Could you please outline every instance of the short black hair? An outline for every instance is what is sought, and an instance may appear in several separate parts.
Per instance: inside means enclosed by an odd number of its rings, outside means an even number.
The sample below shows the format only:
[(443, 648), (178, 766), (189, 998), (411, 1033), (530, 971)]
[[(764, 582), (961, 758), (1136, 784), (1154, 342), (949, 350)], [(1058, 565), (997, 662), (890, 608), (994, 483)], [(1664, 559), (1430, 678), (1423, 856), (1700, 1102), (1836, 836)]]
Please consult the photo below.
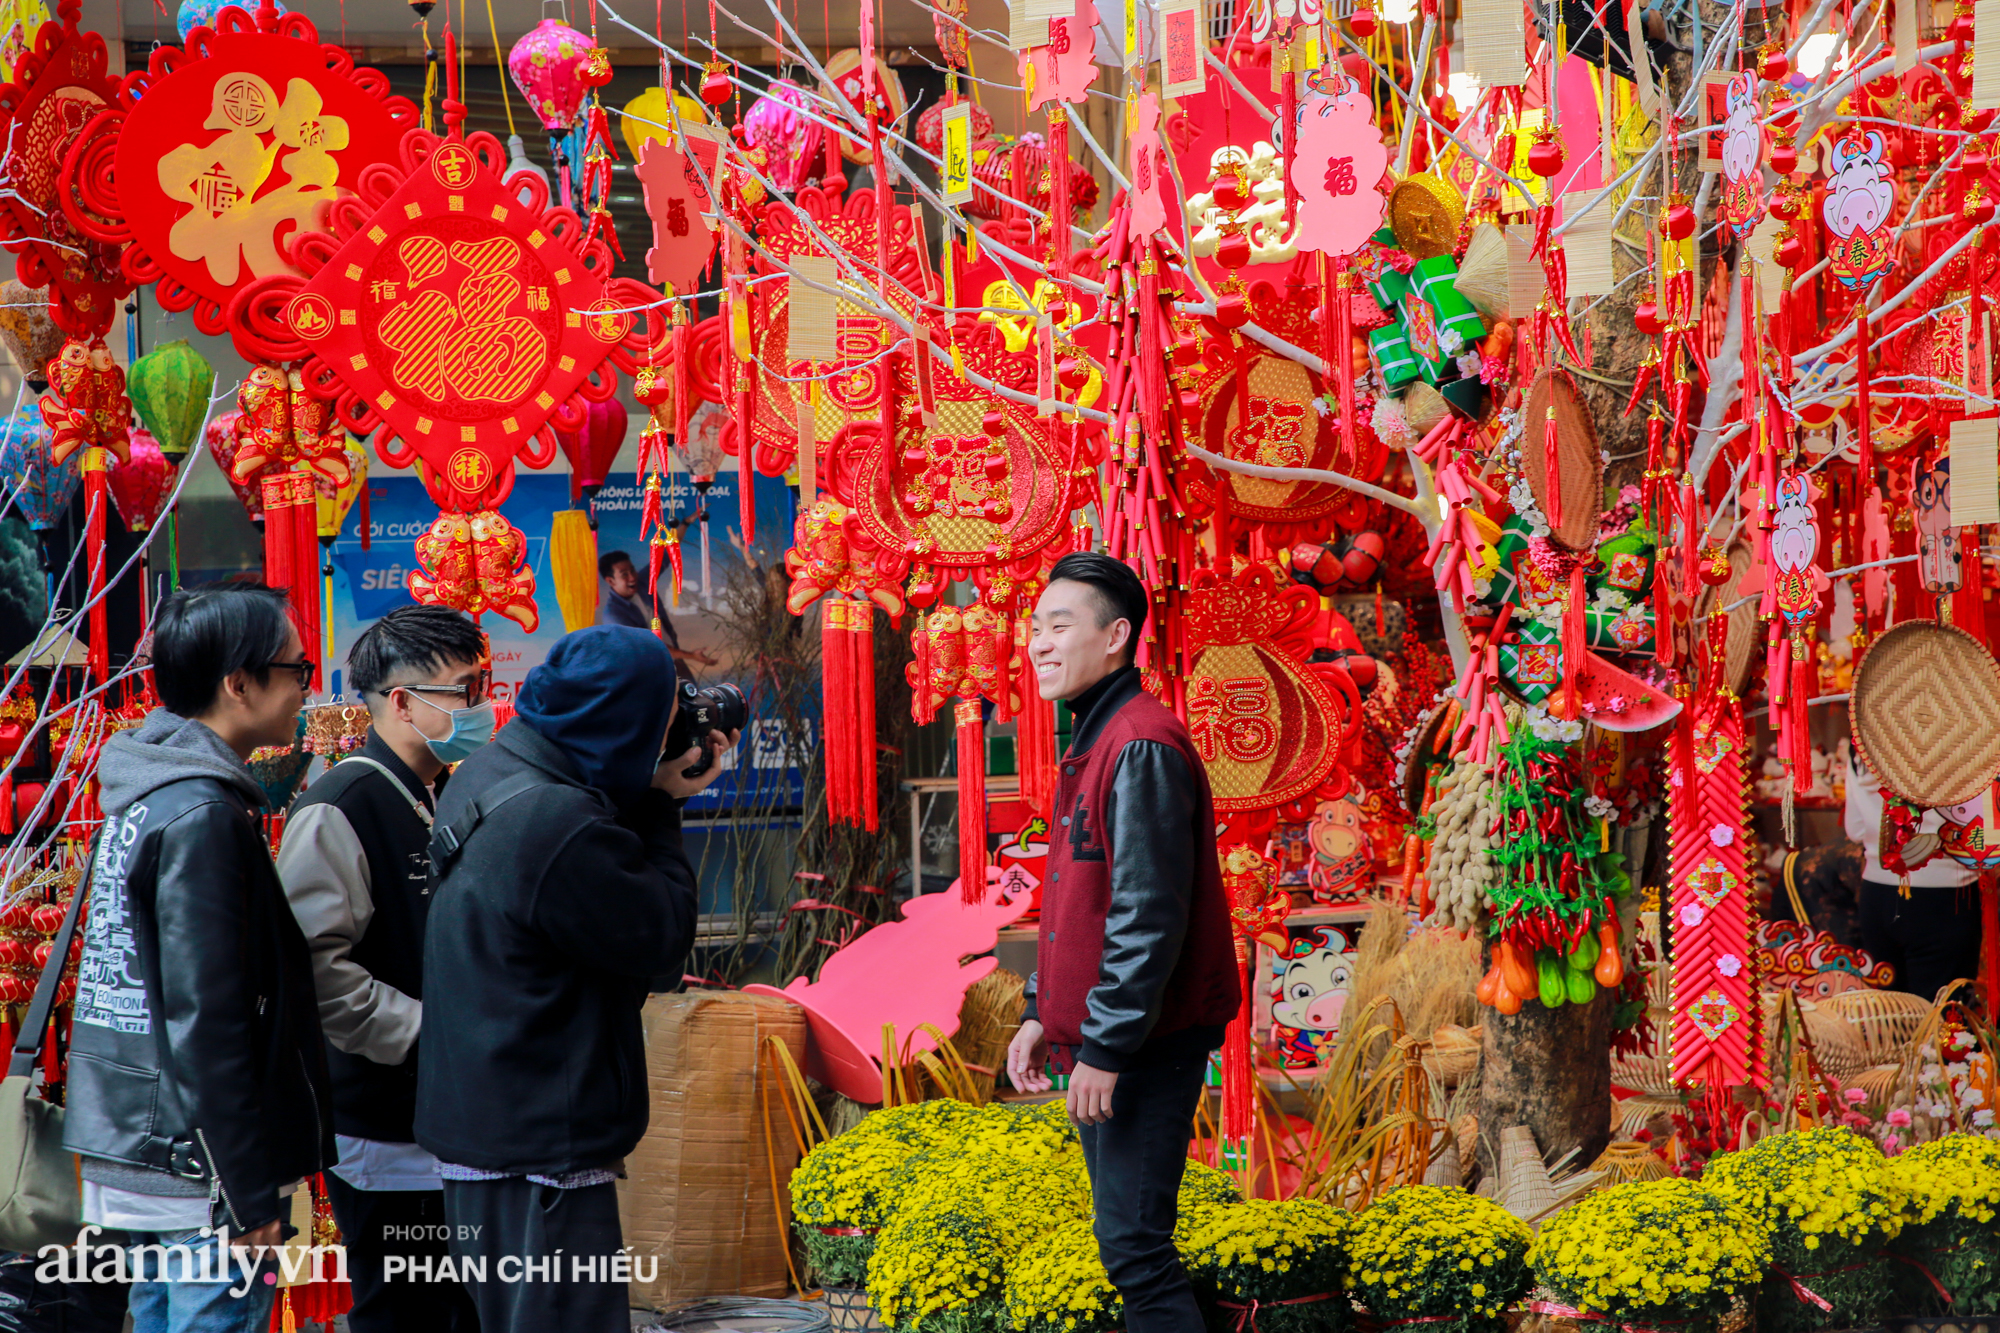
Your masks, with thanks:
[(598, 567), (600, 578), (609, 578), (620, 563), (633, 564), (630, 554), (622, 550), (614, 550), (601, 555), (598, 560)]
[(1144, 584), (1128, 565), (1105, 554), (1096, 552), (1074, 552), (1059, 559), (1050, 572), (1049, 581), (1075, 581), (1092, 587), (1098, 603), (1098, 623), (1100, 628), (1107, 627), (1116, 620), (1125, 619), (1132, 625), (1127, 661), (1136, 650), (1139, 637), (1149, 614), (1150, 597)]
[(261, 684), (268, 680), (268, 667), (284, 649), (291, 627), (285, 592), (251, 581), (217, 583), (175, 591), (160, 604), (153, 621), (151, 656), (155, 689), (166, 708), (181, 717), (196, 717), (214, 705), (224, 680), (238, 670), (249, 671)]
[(359, 694), (381, 693), (382, 687), (405, 670), (428, 675), (447, 662), (479, 663), (488, 651), (485, 637), (477, 625), (462, 612), (440, 605), (418, 604), (395, 608), (357, 636), (347, 655), (347, 685)]

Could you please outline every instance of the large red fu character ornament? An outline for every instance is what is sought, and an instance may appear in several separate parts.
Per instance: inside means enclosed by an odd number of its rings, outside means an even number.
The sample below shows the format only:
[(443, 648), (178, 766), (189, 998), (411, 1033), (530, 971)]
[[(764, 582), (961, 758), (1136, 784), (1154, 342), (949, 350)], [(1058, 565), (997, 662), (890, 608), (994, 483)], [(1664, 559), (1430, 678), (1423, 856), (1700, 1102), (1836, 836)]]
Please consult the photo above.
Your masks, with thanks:
[(398, 167), (369, 173), (356, 196), (336, 202), (327, 213), (328, 231), (301, 236), (292, 252), (311, 277), (268, 279), (248, 295), (262, 307), (282, 309), (291, 340), (270, 339), (286, 355), (310, 354), (303, 373), (308, 390), (335, 403), (342, 423), (359, 435), (381, 427), (376, 450), (390, 467), (414, 466), (444, 514), (417, 546), (421, 570), (409, 576), (412, 595), (476, 615), (497, 610), (532, 631), (538, 623), (524, 539), (497, 510), (512, 489), (515, 456), (540, 469), (558, 456), (557, 432), (582, 430), (590, 401), (606, 401), (617, 391), (606, 361), (628, 373), (665, 321), (637, 324), (631, 310), (650, 304), (654, 294), (639, 283), (610, 277), (611, 254), (571, 210), (549, 206), (546, 185), (526, 174), (502, 184), (506, 152), (490, 134), (463, 136), (455, 85), (445, 104), (451, 138), (412, 129), (401, 141)]

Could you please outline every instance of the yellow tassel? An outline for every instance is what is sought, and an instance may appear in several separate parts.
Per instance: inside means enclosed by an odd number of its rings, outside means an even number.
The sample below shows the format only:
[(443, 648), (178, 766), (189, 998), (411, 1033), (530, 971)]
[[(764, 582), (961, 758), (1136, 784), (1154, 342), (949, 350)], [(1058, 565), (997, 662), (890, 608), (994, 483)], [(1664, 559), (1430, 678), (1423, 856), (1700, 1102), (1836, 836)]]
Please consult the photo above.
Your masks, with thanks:
[(282, 1316), (281, 1325), (282, 1333), (297, 1333), (297, 1322), (292, 1303), (290, 1289), (286, 1288), (281, 1294), (282, 1308)]

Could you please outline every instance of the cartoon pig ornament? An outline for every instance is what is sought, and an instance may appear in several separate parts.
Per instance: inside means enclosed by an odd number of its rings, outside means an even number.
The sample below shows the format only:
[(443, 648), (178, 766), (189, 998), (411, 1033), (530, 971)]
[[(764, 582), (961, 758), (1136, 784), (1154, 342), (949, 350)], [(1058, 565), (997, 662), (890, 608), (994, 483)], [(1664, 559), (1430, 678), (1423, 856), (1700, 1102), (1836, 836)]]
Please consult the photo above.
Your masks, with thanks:
[(1299, 249), (1340, 257), (1354, 254), (1381, 225), (1387, 200), (1376, 187), (1388, 167), (1388, 152), (1373, 122), (1373, 109), (1367, 93), (1336, 63), (1330, 63), (1308, 78), (1309, 94), (1298, 110), (1297, 149), (1290, 169), (1291, 181), (1300, 198), (1295, 243)]
[(1830, 233), (1828, 249), (1833, 275), (1848, 288), (1867, 287), (1890, 268), (1896, 255), (1890, 217), (1894, 201), (1891, 169), (1884, 163), (1885, 143), (1882, 133), (1872, 131), (1864, 136), (1852, 132), (1832, 147), (1832, 171), (1821, 213)]
[(1750, 74), (1737, 74), (1730, 79), (1724, 92), (1729, 115), (1725, 121), (1721, 159), (1724, 184), (1722, 195), (1722, 217), (1739, 239), (1749, 236), (1763, 217), (1762, 132), (1756, 120), (1756, 102)]
[(1320, 1062), (1337, 1033), (1352, 985), (1353, 952), (1348, 938), (1335, 927), (1316, 927), (1311, 936), (1293, 940), (1285, 957), (1278, 960), (1278, 974), (1271, 1012), (1273, 1023), (1272, 1038), (1282, 1067), (1290, 1069), (1311, 1068)]

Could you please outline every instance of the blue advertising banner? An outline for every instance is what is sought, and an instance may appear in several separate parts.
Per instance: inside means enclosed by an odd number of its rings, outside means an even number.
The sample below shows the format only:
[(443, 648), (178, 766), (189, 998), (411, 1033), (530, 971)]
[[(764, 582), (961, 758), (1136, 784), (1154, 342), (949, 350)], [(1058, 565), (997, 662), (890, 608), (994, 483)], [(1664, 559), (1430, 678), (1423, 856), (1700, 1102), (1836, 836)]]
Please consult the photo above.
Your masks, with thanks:
[[(684, 536), (684, 591), (678, 608), (667, 608), (667, 571), (662, 569), (661, 600), (684, 651), (713, 658), (714, 665), (683, 662), (680, 669), (702, 685), (733, 680), (751, 698), (752, 718), (741, 745), (724, 757), (725, 777), (688, 804), (690, 813), (716, 813), (743, 805), (796, 807), (803, 802), (803, 774), (784, 763), (784, 736), (777, 720), (762, 716), (749, 671), (734, 660), (716, 608), (729, 581), (750, 573), (742, 548), (735, 472), (721, 472), (706, 493), (707, 523), (690, 525)], [(414, 544), (437, 517), (437, 507), (413, 474), (369, 478), (369, 548), (362, 549), (360, 504), (353, 507), (331, 549), (330, 686), (339, 694), (346, 647), (374, 619), (411, 600), (406, 578), (415, 566)], [(570, 475), (523, 472), (502, 510), (526, 537), (541, 621), (532, 634), (507, 618), (489, 614), (481, 621), (492, 645), (495, 697), (506, 701), (566, 630), (549, 568), (549, 539), (554, 513), (571, 507)], [(639, 537), (643, 494), (628, 472), (607, 483), (596, 498), (598, 552), (629, 552), (644, 584), (649, 551)], [(758, 478), (758, 564), (779, 562), (791, 536), (794, 494), (776, 478)], [(704, 501), (682, 472), (662, 504), (667, 515), (698, 513)]]

